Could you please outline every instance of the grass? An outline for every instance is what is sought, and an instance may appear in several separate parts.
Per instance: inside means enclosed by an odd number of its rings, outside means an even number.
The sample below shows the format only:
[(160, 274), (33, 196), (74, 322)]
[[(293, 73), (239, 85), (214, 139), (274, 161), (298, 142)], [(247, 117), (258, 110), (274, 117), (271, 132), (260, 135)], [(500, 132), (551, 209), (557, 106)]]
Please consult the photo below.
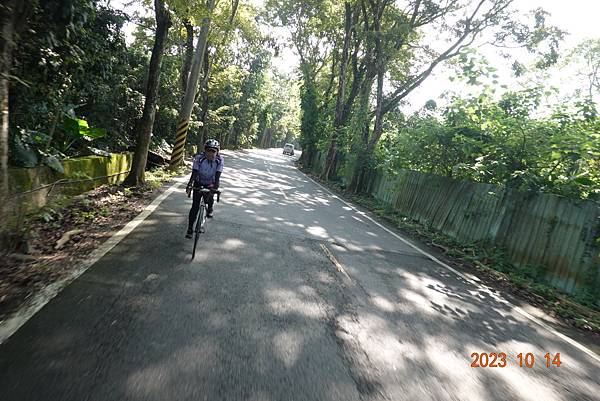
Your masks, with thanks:
[(175, 170), (172, 170), (167, 167), (162, 167), (147, 171), (145, 175), (146, 185), (153, 189), (160, 187), (165, 181), (167, 181), (176, 176), (184, 175), (187, 172), (187, 168), (185, 166), (181, 166)]

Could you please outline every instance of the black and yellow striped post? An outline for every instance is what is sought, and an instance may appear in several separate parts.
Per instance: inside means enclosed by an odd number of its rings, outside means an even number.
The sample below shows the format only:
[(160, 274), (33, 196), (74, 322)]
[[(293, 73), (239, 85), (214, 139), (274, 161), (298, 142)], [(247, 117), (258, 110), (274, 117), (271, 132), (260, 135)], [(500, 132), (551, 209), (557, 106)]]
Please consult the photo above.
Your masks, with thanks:
[(171, 154), (170, 167), (173, 169), (177, 167), (182, 163), (186, 139), (195, 99), (198, 88), (200, 72), (204, 57), (212, 12), (215, 6), (215, 0), (207, 0), (206, 5), (207, 15), (203, 18), (200, 32), (189, 75), (187, 80), (186, 89), (181, 110), (179, 116), (180, 123), (177, 130), (176, 139), (173, 150)]
[(182, 163), (183, 157), (187, 135), (189, 128), (189, 119), (181, 121), (178, 127), (176, 136), (176, 140), (171, 154), (170, 163), (170, 167), (176, 167)]

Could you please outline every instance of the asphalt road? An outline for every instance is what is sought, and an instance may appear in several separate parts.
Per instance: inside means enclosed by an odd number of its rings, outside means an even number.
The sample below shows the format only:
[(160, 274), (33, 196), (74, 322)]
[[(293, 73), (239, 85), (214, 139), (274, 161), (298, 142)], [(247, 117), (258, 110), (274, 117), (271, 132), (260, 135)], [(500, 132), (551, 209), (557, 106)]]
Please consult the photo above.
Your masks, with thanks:
[[(195, 260), (190, 262), (191, 241), (183, 239), (190, 202), (182, 190), (172, 193), (141, 225), (40, 311), (0, 347), (0, 401), (13, 400), (487, 400), (600, 400), (600, 362), (519, 314), (492, 291), (482, 289), (425, 257), (319, 187), (294, 168), (290, 159), (276, 150), (226, 153), (221, 201), (208, 225)], [(506, 367), (471, 368), (473, 352), (506, 352)], [(533, 353), (536, 362), (532, 368), (519, 367), (517, 354)], [(561, 366), (546, 367), (545, 353), (560, 354)]]

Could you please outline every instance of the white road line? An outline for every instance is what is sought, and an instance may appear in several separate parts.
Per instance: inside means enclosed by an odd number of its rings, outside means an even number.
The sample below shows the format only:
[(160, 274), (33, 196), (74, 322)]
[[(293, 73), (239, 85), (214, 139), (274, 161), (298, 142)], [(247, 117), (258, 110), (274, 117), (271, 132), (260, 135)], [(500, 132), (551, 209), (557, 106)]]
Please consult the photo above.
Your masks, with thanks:
[(12, 335), (23, 325), (40, 310), (64, 288), (76, 279), (112, 249), (137, 227), (173, 192), (186, 182), (184, 178), (178, 178), (175, 183), (164, 192), (156, 198), (139, 214), (111, 237), (92, 252), (87, 260), (83, 262), (65, 278), (49, 285), (36, 294), (13, 315), (4, 321), (0, 322), (0, 345)]
[[(310, 180), (318, 186), (322, 188), (334, 198), (338, 200), (347, 206), (396, 238), (439, 265), (452, 272), (478, 288), (489, 292), (489, 289), (473, 280), (430, 254), (411, 243), (375, 220), (365, 212), (360, 211), (353, 205), (336, 195), (327, 188), (306, 174), (302, 173)], [(600, 356), (585, 346), (567, 336), (557, 331), (549, 325), (533, 316), (522, 309), (516, 306), (504, 299), (499, 299), (518, 313), (522, 316), (538, 325), (569, 344), (583, 352), (598, 362), (600, 362)]]

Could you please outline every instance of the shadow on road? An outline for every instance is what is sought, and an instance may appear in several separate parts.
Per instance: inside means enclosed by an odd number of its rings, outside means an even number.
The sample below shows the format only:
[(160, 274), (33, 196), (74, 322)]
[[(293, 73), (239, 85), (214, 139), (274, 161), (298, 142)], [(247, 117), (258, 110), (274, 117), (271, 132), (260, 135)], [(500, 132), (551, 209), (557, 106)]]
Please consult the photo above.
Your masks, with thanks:
[[(0, 400), (403, 400), (505, 400), (592, 400), (600, 394), (597, 379), (598, 365), (576, 354), (566, 345), (514, 315), (514, 311), (493, 292), (478, 289), (382, 233), (297, 172), (286, 158), (253, 152), (227, 153), (222, 202), (216, 209), (216, 218), (208, 223), (195, 260), (190, 262), (191, 242), (182, 240), (190, 201), (182, 194), (173, 194), (143, 224), (63, 292), (0, 347)], [(538, 363), (534, 369), (519, 368), (515, 359), (518, 352), (532, 352), (540, 359), (545, 352), (564, 352), (564, 367), (549, 369)], [(506, 352), (512, 356), (507, 369), (470, 368), (471, 352)], [(352, 278), (345, 281), (322, 252), (321, 243), (327, 243)]]

